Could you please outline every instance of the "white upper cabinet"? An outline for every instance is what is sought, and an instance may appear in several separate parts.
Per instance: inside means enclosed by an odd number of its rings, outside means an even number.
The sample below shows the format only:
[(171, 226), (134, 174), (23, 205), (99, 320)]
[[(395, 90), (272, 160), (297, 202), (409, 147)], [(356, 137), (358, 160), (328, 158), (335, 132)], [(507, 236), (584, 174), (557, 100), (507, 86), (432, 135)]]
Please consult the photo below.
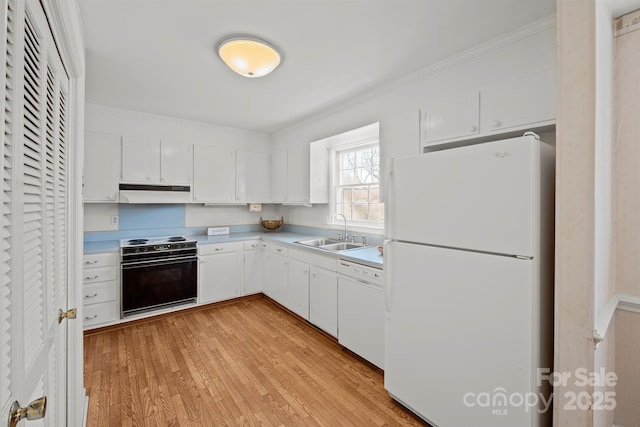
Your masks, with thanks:
[(535, 74), (520, 80), (493, 87), (482, 92), (480, 108), (482, 130), (489, 133), (500, 132), (514, 128), (519, 128), (524, 125), (529, 126), (543, 125), (554, 120), (556, 116), (555, 75), (555, 68), (544, 72)]
[(480, 127), (480, 116), (479, 114), (480, 96), (478, 91), (474, 91), (450, 96), (446, 98), (433, 103), (426, 107), (423, 117), (423, 121), (424, 141), (430, 142), (474, 135), (479, 133)]
[(145, 138), (124, 136), (122, 139), (122, 181), (136, 183), (160, 183), (160, 146), (159, 141)]
[(118, 202), (118, 185), (120, 180), (121, 166), (121, 154), (120, 137), (116, 135), (92, 132), (85, 132), (85, 144), (83, 193), (85, 202)]
[(235, 171), (236, 151), (231, 149), (222, 149), (214, 147), (193, 145), (193, 201), (197, 203), (237, 203), (235, 189), (235, 182), (236, 176)]
[(239, 201), (250, 203), (266, 203), (271, 201), (270, 195), (271, 191), (271, 167), (270, 154), (262, 152), (236, 151), (236, 194)]
[(189, 145), (157, 140), (148, 138), (123, 136), (122, 141), (122, 181), (129, 183), (160, 184), (177, 184), (188, 185), (190, 181), (191, 158)]
[(287, 191), (287, 159), (288, 155), (287, 150), (277, 150), (272, 153), (272, 163), (271, 186), (271, 201), (277, 203), (282, 203), (286, 201)]
[(552, 68), (514, 81), (507, 82), (480, 90), (451, 95), (439, 100), (433, 100), (421, 110), (421, 146), (425, 147), (430, 145), (475, 138), (486, 138), (496, 134), (530, 130), (555, 124), (556, 110), (556, 69)]
[(288, 148), (287, 179), (287, 194), (286, 203), (310, 203), (309, 170), (309, 144), (299, 144)]
[(285, 149), (275, 150), (272, 155), (271, 201), (275, 203), (306, 205), (316, 203), (328, 203), (329, 191), (328, 185), (329, 167), (329, 161), (328, 150), (324, 147), (318, 150), (314, 149), (312, 144), (299, 144)]
[(160, 172), (161, 176), (160, 181), (164, 184), (189, 184), (191, 181), (192, 166), (191, 159), (191, 146), (187, 144), (183, 144), (164, 140), (160, 142)]

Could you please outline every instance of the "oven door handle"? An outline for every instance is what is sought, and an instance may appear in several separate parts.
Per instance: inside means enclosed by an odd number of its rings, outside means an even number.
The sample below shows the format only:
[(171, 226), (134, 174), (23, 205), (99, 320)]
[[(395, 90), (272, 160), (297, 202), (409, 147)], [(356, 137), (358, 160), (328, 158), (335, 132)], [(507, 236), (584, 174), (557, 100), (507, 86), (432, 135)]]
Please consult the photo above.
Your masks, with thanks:
[(172, 264), (191, 262), (197, 262), (197, 256), (190, 257), (174, 258), (160, 260), (157, 259), (153, 260), (141, 261), (123, 264), (121, 264), (123, 270), (144, 267), (160, 266)]

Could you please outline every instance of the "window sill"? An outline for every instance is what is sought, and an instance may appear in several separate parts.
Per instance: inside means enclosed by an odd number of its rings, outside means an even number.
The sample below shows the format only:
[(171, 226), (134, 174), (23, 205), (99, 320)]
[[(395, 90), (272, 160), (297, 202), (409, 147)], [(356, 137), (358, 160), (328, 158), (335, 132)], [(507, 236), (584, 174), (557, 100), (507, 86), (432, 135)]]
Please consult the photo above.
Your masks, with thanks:
[[(347, 221), (347, 232), (359, 232), (369, 234), (384, 235), (384, 225), (376, 226), (370, 226), (359, 224), (351, 224)], [(337, 231), (344, 230), (344, 223), (326, 223), (326, 228), (337, 230)]]

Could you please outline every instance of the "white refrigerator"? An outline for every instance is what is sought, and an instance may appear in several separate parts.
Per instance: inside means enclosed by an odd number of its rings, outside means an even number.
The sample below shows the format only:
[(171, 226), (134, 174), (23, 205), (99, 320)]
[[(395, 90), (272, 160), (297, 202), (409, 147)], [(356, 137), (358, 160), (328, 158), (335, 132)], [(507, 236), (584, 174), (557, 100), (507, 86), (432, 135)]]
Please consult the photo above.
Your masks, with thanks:
[(386, 205), (385, 282), (386, 323), (385, 328), (385, 387), (392, 397), (435, 427), (516, 427), (550, 425), (551, 405), (545, 410), (550, 388), (537, 368), (552, 368), (553, 324), (553, 246), (555, 150), (531, 133), (521, 137), (437, 151), (410, 157), (392, 159), (390, 163)]

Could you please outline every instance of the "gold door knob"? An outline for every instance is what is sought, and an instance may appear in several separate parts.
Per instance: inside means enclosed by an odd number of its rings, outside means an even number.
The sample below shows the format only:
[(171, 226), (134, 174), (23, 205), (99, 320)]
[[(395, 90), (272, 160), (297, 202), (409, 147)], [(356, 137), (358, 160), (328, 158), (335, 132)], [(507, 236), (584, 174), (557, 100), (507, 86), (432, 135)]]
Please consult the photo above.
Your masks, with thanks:
[(74, 308), (64, 312), (60, 309), (58, 315), (58, 323), (60, 323), (65, 319), (75, 319), (77, 315), (77, 310), (78, 309)]
[(21, 409), (19, 402), (15, 401), (11, 406), (8, 422), (8, 427), (16, 427), (18, 422), (23, 419), (32, 420), (40, 419), (44, 417), (46, 412), (46, 405), (47, 401), (46, 397), (42, 397), (29, 403), (27, 407)]

